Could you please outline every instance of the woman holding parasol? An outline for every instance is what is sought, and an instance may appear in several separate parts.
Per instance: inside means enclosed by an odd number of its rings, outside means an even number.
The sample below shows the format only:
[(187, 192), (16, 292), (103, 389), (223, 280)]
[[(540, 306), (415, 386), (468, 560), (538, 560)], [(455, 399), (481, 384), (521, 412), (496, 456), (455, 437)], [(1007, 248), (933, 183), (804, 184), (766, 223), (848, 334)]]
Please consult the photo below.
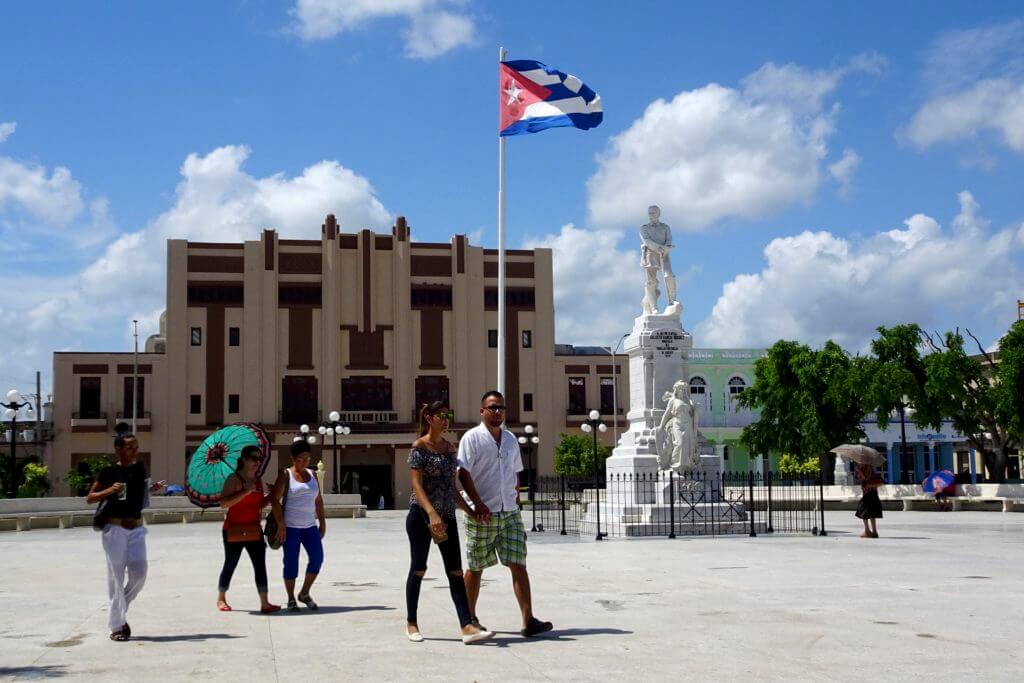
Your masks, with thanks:
[(861, 487), (862, 495), (855, 514), (864, 523), (864, 530), (860, 538), (878, 538), (876, 520), (883, 517), (883, 510), (878, 492), (878, 488), (883, 485), (883, 481), (875, 472), (874, 467), (879, 466), (885, 462), (884, 457), (875, 449), (863, 444), (845, 444), (831, 450), (839, 457), (856, 464), (855, 472)]

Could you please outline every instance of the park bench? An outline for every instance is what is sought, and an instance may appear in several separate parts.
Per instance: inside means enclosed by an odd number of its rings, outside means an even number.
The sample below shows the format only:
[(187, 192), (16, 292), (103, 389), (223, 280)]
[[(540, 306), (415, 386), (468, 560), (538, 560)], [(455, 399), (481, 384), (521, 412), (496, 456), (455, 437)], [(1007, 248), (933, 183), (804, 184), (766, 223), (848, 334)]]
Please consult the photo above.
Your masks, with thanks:
[[(58, 527), (62, 529), (91, 524), (96, 505), (87, 505), (84, 497), (69, 498), (31, 498), (0, 500), (0, 523), (13, 521), (16, 531), (31, 531), (33, 520), (56, 520)], [(218, 508), (201, 509), (193, 505), (184, 496), (152, 496), (150, 506), (143, 511), (143, 521), (148, 524), (167, 522), (193, 523), (200, 521), (220, 521), (224, 519), (225, 510)], [(324, 505), (325, 517), (349, 516), (353, 518), (365, 517), (367, 508), (361, 501), (360, 494), (324, 494)]]

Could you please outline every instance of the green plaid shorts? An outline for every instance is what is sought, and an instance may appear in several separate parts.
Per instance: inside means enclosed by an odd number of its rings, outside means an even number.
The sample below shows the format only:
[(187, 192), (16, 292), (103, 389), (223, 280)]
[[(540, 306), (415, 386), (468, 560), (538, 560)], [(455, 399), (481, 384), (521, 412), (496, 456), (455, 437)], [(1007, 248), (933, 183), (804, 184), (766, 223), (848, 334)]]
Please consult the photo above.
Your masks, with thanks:
[(525, 566), (527, 553), (525, 528), (519, 511), (510, 512), (494, 512), (490, 521), (486, 523), (481, 523), (468, 516), (466, 520), (467, 558), (470, 571), (479, 571), (497, 564), (499, 559), (503, 565), (516, 564)]

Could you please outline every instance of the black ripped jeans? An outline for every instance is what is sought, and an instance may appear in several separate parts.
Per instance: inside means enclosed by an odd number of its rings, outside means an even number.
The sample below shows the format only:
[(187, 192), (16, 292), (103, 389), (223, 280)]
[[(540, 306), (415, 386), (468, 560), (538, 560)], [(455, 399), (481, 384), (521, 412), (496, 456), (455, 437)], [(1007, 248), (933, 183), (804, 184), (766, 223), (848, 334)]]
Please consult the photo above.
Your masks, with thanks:
[[(410, 544), (411, 564), (406, 583), (407, 621), (411, 623), (417, 623), (417, 608), (423, 576), (416, 574), (426, 570), (429, 551), (433, 542), (427, 523), (428, 516), (418, 505), (411, 505), (406, 521), (406, 528)], [(446, 525), (448, 537), (443, 543), (437, 544), (441, 554), (452, 600), (455, 606), (461, 628), (469, 625), (471, 621), (464, 580), (462, 575), (461, 552), (456, 517), (443, 518)], [(460, 572), (457, 576), (451, 572)]]

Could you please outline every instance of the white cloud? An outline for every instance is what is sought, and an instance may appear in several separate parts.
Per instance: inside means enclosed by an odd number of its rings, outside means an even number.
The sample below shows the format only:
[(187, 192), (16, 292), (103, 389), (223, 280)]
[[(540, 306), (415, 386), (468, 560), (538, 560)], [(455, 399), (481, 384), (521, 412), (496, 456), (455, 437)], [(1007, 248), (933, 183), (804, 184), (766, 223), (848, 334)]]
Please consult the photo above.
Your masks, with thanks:
[(947, 233), (934, 218), (919, 213), (905, 220), (903, 228), (878, 233), (864, 242), (854, 242), (821, 230), (772, 240), (764, 250), (766, 265), (760, 273), (739, 275), (726, 284), (709, 317), (698, 326), (695, 336), (706, 346), (766, 346), (782, 338), (817, 344), (831, 338), (849, 349), (863, 349), (878, 325), (913, 321), (925, 326), (948, 323), (951, 318), (963, 323), (1003, 320), (1024, 280), (1019, 263), (1024, 244), (1012, 228), (994, 232), (978, 214), (978, 204), (969, 192), (959, 194), (960, 212)]
[(810, 201), (819, 186), (839, 105), (826, 107), (824, 102), (845, 76), (856, 71), (876, 73), (884, 62), (878, 55), (862, 55), (832, 70), (811, 70), (790, 64), (779, 67), (769, 62), (743, 80), (739, 90), (715, 84), (679, 93), (672, 100), (657, 99), (628, 129), (611, 139), (608, 149), (600, 156), (596, 173), (588, 180), (588, 207), (592, 223), (601, 229), (618, 229), (638, 223), (647, 204), (660, 204), (667, 223), (682, 229), (702, 230), (724, 217), (756, 218), (766, 216), (795, 202)]
[(356, 30), (377, 19), (402, 18), (408, 22), (408, 27), (403, 31), (407, 56), (422, 59), (434, 58), (460, 46), (473, 44), (476, 31), (472, 18), (465, 14), (448, 11), (444, 6), (464, 4), (458, 0), (299, 0), (290, 12), (295, 20), (295, 29), (304, 40), (312, 41), (332, 38), (343, 32)]
[(927, 97), (906, 126), (899, 134), (919, 148), (955, 141), (976, 139), (982, 133), (992, 133), (1005, 145), (1016, 152), (1024, 153), (1024, 21), (1016, 20), (1008, 23), (950, 32), (939, 37), (926, 52), (922, 78), (928, 91)]
[[(7, 211), (22, 211), (34, 218), (58, 225), (64, 225), (78, 217), (84, 207), (80, 186), (67, 168), (58, 166), (49, 173), (45, 167), (36, 164), (24, 163), (9, 157), (0, 156), (0, 213)], [(16, 129), (16, 122), (0, 123), (0, 143), (4, 142)]]
[(0, 144), (6, 141), (7, 138), (15, 132), (17, 123), (12, 121), (13, 122), (6, 122), (0, 123)]
[(852, 185), (853, 176), (862, 161), (861, 158), (853, 149), (845, 149), (841, 158), (828, 167), (829, 174), (839, 185), (840, 193), (844, 195), (848, 194)]
[[(304, 169), (301, 174), (290, 178), (280, 173), (263, 178), (250, 176), (243, 167), (250, 150), (240, 146), (224, 146), (204, 155), (190, 154), (181, 167), (182, 180), (177, 187), (174, 205), (139, 231), (123, 234), (107, 244), (100, 256), (77, 273), (55, 278), (26, 278), (9, 272), (0, 274), (0, 286), (24, 288), (24, 294), (14, 303), (0, 304), (0, 320), (21, 320), (9, 342), (21, 350), (19, 355), (0, 357), (0, 375), (13, 375), (22, 367), (51, 367), (50, 351), (59, 348), (82, 348), (82, 338), (114, 342), (114, 348), (121, 348), (125, 320), (140, 319), (140, 337), (156, 333), (155, 321), (165, 303), (166, 239), (201, 241), (237, 241), (258, 239), (262, 228), (276, 228), (282, 237), (318, 238), (325, 214), (334, 212), (340, 225), (348, 231), (364, 228), (387, 229), (391, 219), (368, 180), (335, 161), (320, 161)], [(92, 206), (92, 224), (112, 228), (105, 202)]]

